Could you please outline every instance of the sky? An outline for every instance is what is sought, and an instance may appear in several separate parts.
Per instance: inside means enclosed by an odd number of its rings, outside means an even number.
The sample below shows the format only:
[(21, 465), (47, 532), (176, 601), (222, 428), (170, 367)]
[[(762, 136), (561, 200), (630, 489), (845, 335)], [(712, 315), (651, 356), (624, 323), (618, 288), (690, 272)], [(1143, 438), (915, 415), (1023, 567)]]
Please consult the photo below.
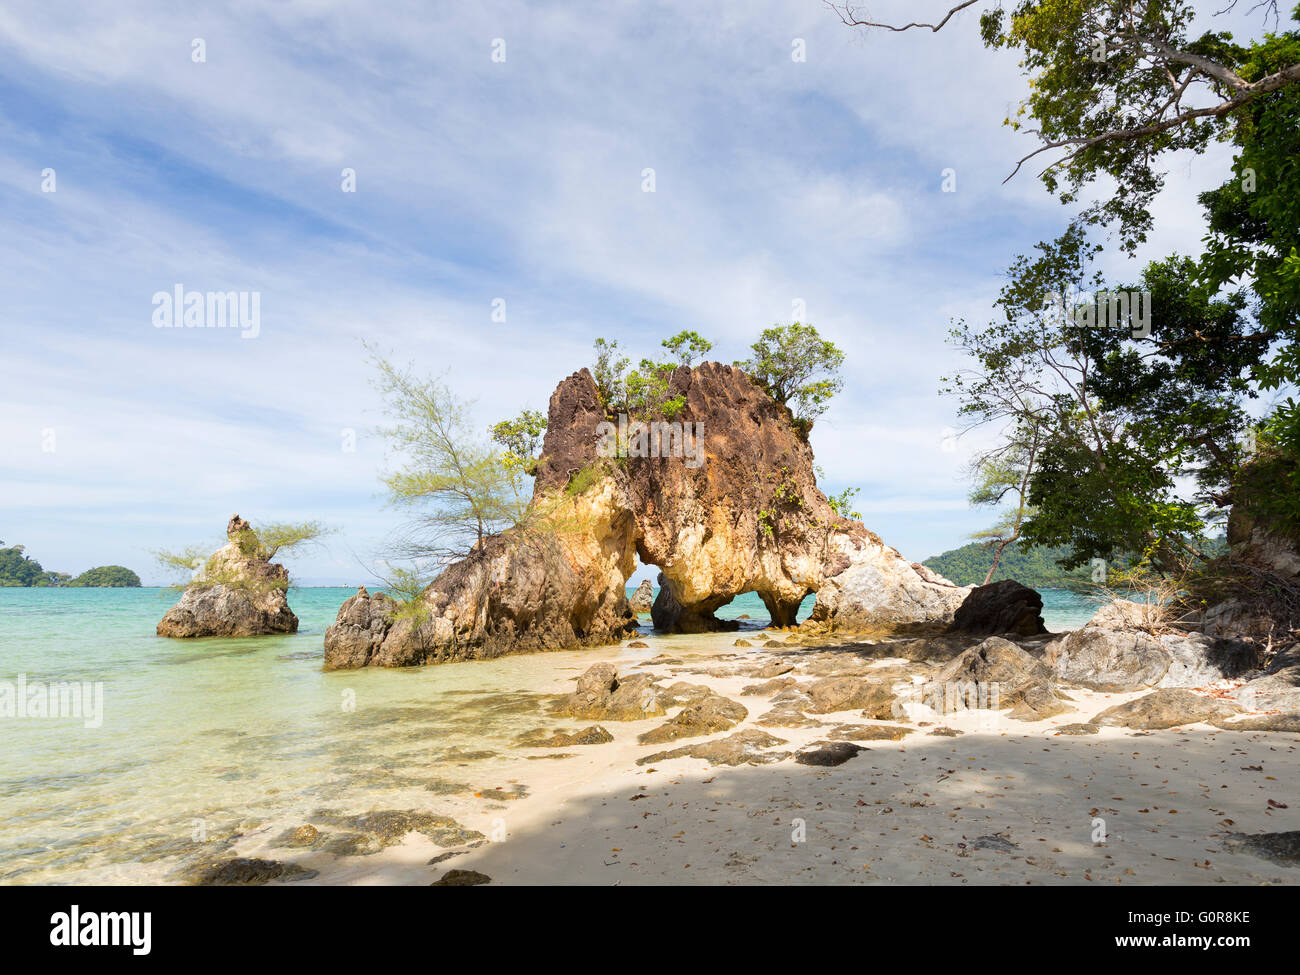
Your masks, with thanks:
[[(154, 564), (153, 551), (220, 541), (229, 514), (266, 521), (319, 519), (335, 530), (322, 547), (288, 561), (303, 584), (375, 584), (371, 568), (405, 515), (387, 507), (379, 477), (387, 464), (364, 342), (473, 398), (480, 426), (546, 404), (558, 381), (590, 362), (594, 338), (616, 339), (638, 359), (684, 328), (713, 340), (712, 359), (741, 360), (762, 328), (800, 316), (846, 351), (845, 387), (811, 435), (828, 494), (854, 485), (865, 524), (915, 561), (961, 545), (994, 516), (968, 506), (965, 468), (983, 433), (952, 440), (957, 403), (938, 394), (941, 378), (964, 365), (943, 339), (955, 318), (984, 323), (1013, 256), (1060, 232), (1070, 215), (1028, 172), (1002, 183), (1034, 139), (1000, 125), (1027, 89), (1013, 55), (982, 48), (974, 10), (959, 14), (941, 33), (867, 34), (848, 28), (818, 0), (682, 2), (484, 2), (84, 3), (7, 0), (0, 12), (0, 534), (57, 572), (124, 563), (151, 584), (173, 581)], [(1153, 236), (1135, 263), (1109, 256), (1117, 278), (1168, 252), (1198, 253), (1203, 227), (1196, 192), (1221, 182), (1231, 155), (1223, 147), (1171, 161)], [(257, 293), (258, 329), (158, 327), (156, 294), (185, 291)], [(919, 19), (922, 2), (875, 2), (879, 19)], [(1259, 24), (1234, 13), (1215, 22), (1257, 35)], [(955, 171), (955, 192), (943, 192), (945, 169)]]

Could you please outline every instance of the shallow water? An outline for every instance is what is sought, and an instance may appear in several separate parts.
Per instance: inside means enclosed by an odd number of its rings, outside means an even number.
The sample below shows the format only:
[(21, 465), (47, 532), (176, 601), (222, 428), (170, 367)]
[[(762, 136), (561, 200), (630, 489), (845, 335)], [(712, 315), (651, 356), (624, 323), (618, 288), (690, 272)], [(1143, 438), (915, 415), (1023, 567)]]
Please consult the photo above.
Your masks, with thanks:
[[(289, 600), (301, 623), (298, 634), (247, 639), (167, 640), (154, 635), (154, 625), (177, 596), (167, 589), (0, 589), (0, 681), (102, 683), (102, 722), (73, 717), (0, 718), (0, 883), (143, 882), (171, 879), (184, 859), (217, 852), (229, 836), (306, 821), (325, 809), (343, 813), (432, 808), (455, 817), (478, 790), (512, 787), (520, 768), (514, 740), (524, 731), (558, 725), (543, 705), (595, 659), (625, 658), (629, 665), (660, 653), (729, 647), (729, 643), (689, 636), (661, 637), (642, 627), (647, 649), (610, 648), (532, 654), (406, 670), (321, 671), (323, 633), (352, 589), (292, 589)], [(1074, 627), (1091, 615), (1093, 604), (1071, 593), (1044, 592), (1045, 616), (1051, 629)], [(760, 599), (748, 593), (718, 613), (726, 617), (749, 616), (742, 626), (757, 628), (769, 622)], [(812, 610), (811, 596), (800, 610), (801, 620)]]

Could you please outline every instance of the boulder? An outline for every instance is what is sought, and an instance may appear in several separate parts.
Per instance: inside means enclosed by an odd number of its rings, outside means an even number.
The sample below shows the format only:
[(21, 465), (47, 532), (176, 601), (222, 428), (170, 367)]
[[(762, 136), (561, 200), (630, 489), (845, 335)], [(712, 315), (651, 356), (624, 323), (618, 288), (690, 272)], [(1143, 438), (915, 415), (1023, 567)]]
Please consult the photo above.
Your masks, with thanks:
[(1042, 657), (1060, 679), (1099, 691), (1122, 692), (1151, 687), (1167, 688), (1200, 687), (1221, 679), (1237, 677), (1257, 666), (1257, 648), (1252, 644), (1194, 633), (1190, 634), (1175, 632), (1153, 635), (1142, 629), (1116, 629), (1097, 624), (1096, 617), (1088, 625), (1049, 643)]
[(177, 604), (170, 608), (156, 627), (157, 636), (185, 638), (214, 636), (238, 637), (297, 632), (299, 621), (287, 604), (288, 573), (283, 565), (269, 562), (248, 522), (236, 514), (232, 516), (227, 525), (228, 544), (215, 552), (186, 588)]
[(843, 764), (867, 749), (850, 741), (836, 741), (816, 741), (795, 753), (795, 761), (800, 764), (818, 767), (833, 767)]
[(685, 708), (666, 723), (639, 736), (637, 740), (643, 744), (659, 744), (683, 738), (701, 736), (732, 728), (747, 717), (749, 711), (742, 705), (717, 694), (713, 694)]
[(631, 721), (664, 715), (666, 711), (652, 677), (643, 673), (635, 673), (619, 679), (613, 664), (601, 663), (591, 667), (579, 677), (576, 691), (552, 705), (552, 714), (592, 720)]
[(1300, 647), (1291, 647), (1277, 653), (1269, 664), (1264, 675), (1249, 680), (1234, 692), (1235, 700), (1248, 710), (1291, 711), (1300, 711)]
[(1219, 700), (1202, 696), (1184, 689), (1161, 689), (1145, 696), (1107, 709), (1096, 715), (1090, 723), (1103, 726), (1119, 726), (1147, 730), (1159, 730), (1199, 722), (1214, 722), (1236, 712), (1236, 708)]
[(1032, 636), (1047, 632), (1042, 617), (1042, 596), (1036, 591), (1010, 579), (976, 587), (970, 591), (955, 613), (949, 632), (983, 636), (1001, 634)]
[(629, 600), (630, 608), (637, 613), (649, 613), (653, 604), (655, 595), (654, 588), (650, 581), (647, 579), (642, 581)]
[(943, 690), (943, 712), (968, 708), (973, 700), (977, 707), (1012, 708), (1011, 717), (1022, 720), (1039, 720), (1068, 710), (1056, 690), (1053, 673), (1044, 663), (1015, 644), (1000, 637), (989, 637), (977, 646), (968, 650), (939, 670), (932, 683), (927, 686), (927, 698), (938, 697), (932, 689), (936, 685)]
[(829, 534), (825, 568), (812, 614), (800, 629), (810, 632), (833, 631), (884, 635), (913, 632), (939, 632), (949, 627), (970, 589), (959, 587), (917, 563), (908, 562), (900, 553), (858, 523), (850, 523), (849, 528)]
[(807, 710), (816, 714), (823, 714), (846, 710), (862, 710), (867, 717), (889, 717), (895, 696), (891, 690), (882, 684), (851, 676), (826, 677), (813, 683), (805, 689), (813, 704)]

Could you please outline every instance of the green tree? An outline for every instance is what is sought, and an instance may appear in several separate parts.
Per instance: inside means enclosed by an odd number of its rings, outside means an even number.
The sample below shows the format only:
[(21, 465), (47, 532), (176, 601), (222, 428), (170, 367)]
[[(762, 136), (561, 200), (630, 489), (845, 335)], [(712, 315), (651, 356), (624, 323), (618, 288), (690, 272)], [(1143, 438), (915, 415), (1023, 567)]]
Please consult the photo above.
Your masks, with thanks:
[(39, 562), (25, 555), (25, 549), (22, 544), (6, 548), (0, 547), (0, 587), (25, 587), (49, 585), (48, 575)]
[(377, 371), (375, 386), (382, 395), (390, 424), (380, 429), (388, 444), (396, 466), (382, 477), (392, 505), (415, 513), (400, 547), (405, 557), (442, 564), (463, 556), (493, 534), (523, 522), (528, 506), (523, 470), (504, 461), (500, 452), (474, 432), (469, 403), (459, 398), (441, 380), (419, 377), (372, 352), (372, 362)]
[(662, 345), (681, 365), (690, 367), (697, 358), (701, 358), (712, 349), (712, 343), (705, 339), (696, 332), (689, 330), (684, 330), (672, 338), (663, 340)]
[(503, 448), (502, 459), (508, 466), (517, 468), (530, 476), (535, 475), (544, 433), (547, 426), (547, 417), (538, 411), (524, 408), (516, 417), (496, 423), (490, 429), (491, 439)]
[(981, 541), (991, 549), (993, 557), (987, 573), (980, 585), (988, 585), (992, 580), (1004, 551), (1018, 540), (1024, 521), (1035, 512), (1029, 501), (1029, 492), (1038, 456), (1043, 446), (1044, 432), (1041, 417), (1028, 417), (1013, 426), (1003, 443), (976, 456), (970, 469), (974, 485), (970, 497), (971, 504), (1000, 508), (1011, 498), (1012, 506), (1003, 509), (994, 525), (970, 536)]
[[(1091, 218), (1118, 225), (1122, 246), (1132, 254), (1151, 228), (1150, 204), (1163, 185), (1163, 174), (1152, 163), (1162, 154), (1180, 150), (1202, 153), (1210, 142), (1229, 138), (1233, 119), (1261, 99), (1300, 80), (1300, 58), (1294, 48), (1283, 49), (1275, 60), (1256, 59), (1256, 48), (1235, 44), (1230, 33), (1211, 31), (1190, 37), (1195, 11), (1188, 0), (1020, 0), (1008, 9), (1000, 0), (968, 0), (956, 4), (936, 23), (885, 24), (861, 17), (852, 3), (830, 3), (846, 25), (874, 30), (943, 29), (958, 11), (980, 7), (979, 32), (987, 48), (1016, 50), (1030, 89), (1008, 126), (1037, 135), (1040, 145), (1017, 162), (1013, 175), (1028, 161), (1046, 153), (1052, 156), (1038, 177), (1066, 203), (1075, 203), (1081, 190), (1104, 174), (1115, 181), (1115, 190), (1088, 212)], [(1277, 19), (1277, 3), (1261, 5)]]
[(823, 340), (812, 325), (796, 322), (790, 325), (777, 324), (763, 331), (758, 341), (751, 345), (751, 358), (736, 364), (776, 400), (791, 407), (795, 420), (805, 431), (825, 411), (831, 398), (843, 388), (843, 380), (840, 374), (845, 354), (828, 340)]
[[(157, 550), (153, 554), (160, 568), (182, 580), (181, 586), (206, 588), (218, 585), (247, 590), (257, 590), (264, 587), (283, 588), (287, 583), (280, 581), (269, 582), (260, 576), (254, 576), (218, 557), (221, 550), (197, 544), (178, 550)], [(313, 546), (332, 530), (317, 521), (299, 522), (268, 522), (249, 526), (231, 540), (244, 558), (268, 561)], [(134, 573), (117, 566), (108, 569)], [(99, 582), (86, 585), (105, 585), (110, 583)], [(114, 572), (114, 578), (123, 578)], [(134, 585), (140, 585), (137, 576)]]
[[(1038, 428), (1043, 436), (1029, 483), (1028, 505), (1034, 512), (1021, 526), (1020, 537), (1030, 544), (1070, 547), (1069, 566), (1122, 553), (1143, 553), (1159, 571), (1180, 571), (1200, 555), (1195, 542), (1203, 534), (1202, 510), (1222, 489), (1234, 469), (1231, 444), (1246, 422), (1240, 404), (1251, 359), (1240, 344), (1226, 340), (1244, 329), (1240, 297), (1218, 298), (1188, 282), (1189, 264), (1177, 261), (1152, 264), (1135, 290), (1149, 292), (1149, 304), (1163, 311), (1152, 320), (1150, 337), (1136, 341), (1121, 329), (1079, 326), (1074, 310), (1047, 298), (1050, 287), (1071, 284), (1082, 294), (1106, 290), (1090, 263), (1096, 250), (1077, 223), (1057, 240), (1038, 244), (1038, 256), (1017, 258), (997, 302), (1004, 316), (981, 331), (961, 325), (951, 337), (978, 365), (945, 380), (945, 391), (960, 397), (959, 414), (972, 425), (993, 424), (1004, 432)], [(1183, 478), (1194, 478), (1200, 492), (1186, 496), (1179, 488)], [(1221, 340), (1197, 342), (1207, 333)]]

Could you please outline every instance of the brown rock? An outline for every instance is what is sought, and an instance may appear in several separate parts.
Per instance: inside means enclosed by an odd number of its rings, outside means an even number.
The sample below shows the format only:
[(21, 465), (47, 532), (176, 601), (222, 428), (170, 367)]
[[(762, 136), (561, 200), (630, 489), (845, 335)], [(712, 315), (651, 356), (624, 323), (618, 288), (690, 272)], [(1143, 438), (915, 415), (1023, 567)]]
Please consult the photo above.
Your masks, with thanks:
[(1047, 632), (1042, 617), (1042, 597), (1038, 592), (1013, 580), (1000, 580), (971, 590), (955, 613), (950, 632), (984, 636), (999, 634), (1030, 636)]
[(666, 723), (639, 736), (638, 740), (643, 744), (659, 744), (683, 738), (707, 735), (733, 727), (747, 717), (748, 711), (743, 705), (718, 695), (713, 695), (684, 709)]
[(288, 573), (283, 565), (270, 563), (247, 521), (236, 514), (229, 520), (227, 528), (228, 543), (211, 556), (194, 580), (187, 585), (179, 601), (168, 610), (156, 628), (157, 636), (187, 638), (214, 636), (237, 637), (296, 632), (299, 622), (287, 604)]

